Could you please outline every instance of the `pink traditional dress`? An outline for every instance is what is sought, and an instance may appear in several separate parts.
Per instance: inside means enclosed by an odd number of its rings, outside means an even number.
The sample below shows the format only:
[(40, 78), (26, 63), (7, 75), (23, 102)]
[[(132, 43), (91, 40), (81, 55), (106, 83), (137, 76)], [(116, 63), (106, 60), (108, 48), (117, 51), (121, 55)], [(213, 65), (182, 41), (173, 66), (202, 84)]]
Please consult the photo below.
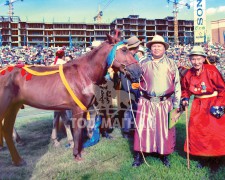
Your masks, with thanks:
[[(173, 60), (169, 59), (164, 55), (159, 61), (155, 61), (151, 60), (142, 62), (142, 67), (144, 71), (143, 78), (144, 80), (141, 84), (142, 90), (141, 88), (142, 95), (139, 100), (138, 104), (138, 108), (136, 117), (136, 121), (137, 127), (135, 131), (134, 140), (134, 151), (140, 151), (149, 153), (154, 152), (164, 155), (170, 154), (174, 151), (175, 143), (175, 127), (169, 130), (168, 127), (168, 113), (174, 108), (178, 108), (179, 106), (181, 93), (179, 73), (178, 69)], [(146, 96), (151, 98), (146, 98)], [(160, 101), (160, 97), (162, 97)]]
[[(192, 95), (195, 95), (192, 105), (190, 114), (189, 125), (189, 150), (190, 154), (200, 156), (218, 156), (225, 155), (225, 115), (218, 119), (211, 114), (210, 113), (210, 108), (213, 106), (225, 106), (225, 84), (220, 73), (214, 65), (209, 65), (205, 64), (202, 71), (199, 76), (197, 76), (195, 70), (192, 68), (189, 70), (182, 80), (182, 98), (188, 98)], [(185, 142), (184, 150), (187, 151), (187, 147)]]

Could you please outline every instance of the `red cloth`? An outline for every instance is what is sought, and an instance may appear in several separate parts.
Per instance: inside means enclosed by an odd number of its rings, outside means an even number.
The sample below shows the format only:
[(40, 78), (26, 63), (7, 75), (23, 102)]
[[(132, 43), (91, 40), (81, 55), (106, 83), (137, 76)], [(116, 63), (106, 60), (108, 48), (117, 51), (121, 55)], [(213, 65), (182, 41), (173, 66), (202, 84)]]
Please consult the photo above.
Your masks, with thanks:
[(65, 56), (65, 54), (64, 50), (59, 50), (56, 52), (56, 56), (54, 61), (54, 65), (56, 65), (58, 58), (63, 58), (61, 57)]
[[(185, 97), (189, 98), (191, 94), (192, 95), (200, 95), (211, 94), (215, 91), (218, 91), (218, 96), (209, 98), (194, 98), (190, 114), (189, 127), (189, 150), (190, 154), (194, 155), (203, 156), (218, 156), (225, 155), (225, 114), (219, 119), (213, 117), (210, 113), (210, 106), (220, 105), (225, 106), (225, 83), (223, 80), (221, 75), (214, 65), (203, 65), (203, 70), (199, 76), (196, 76), (193, 68), (189, 70), (182, 80), (182, 98)], [(185, 143), (184, 150), (187, 151), (186, 141)]]
[(56, 65), (58, 58), (58, 56), (56, 56), (54, 61), (54, 65)]

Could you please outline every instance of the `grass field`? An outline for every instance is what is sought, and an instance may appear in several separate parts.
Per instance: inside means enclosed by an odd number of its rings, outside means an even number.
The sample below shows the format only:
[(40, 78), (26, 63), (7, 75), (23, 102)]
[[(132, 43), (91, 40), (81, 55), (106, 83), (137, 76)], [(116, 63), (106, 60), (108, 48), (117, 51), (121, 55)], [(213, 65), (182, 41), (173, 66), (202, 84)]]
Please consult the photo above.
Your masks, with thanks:
[(131, 165), (133, 161), (132, 148), (133, 142), (123, 138), (119, 129), (115, 128), (113, 132), (112, 131), (113, 140), (108, 140), (102, 137), (98, 144), (85, 150), (86, 155), (84, 156), (85, 160), (78, 163), (74, 161), (71, 149), (67, 149), (65, 146), (67, 142), (65, 136), (61, 133), (61, 147), (55, 149), (51, 144), (50, 139), (52, 124), (52, 114), (43, 114), (42, 117), (35, 117), (25, 116), (17, 120), (16, 126), (20, 135), (27, 145), (23, 146), (17, 146), (18, 151), (27, 163), (27, 165), (22, 167), (14, 167), (11, 163), (11, 158), (7, 148), (0, 152), (0, 179), (51, 179), (125, 179), (172, 179), (179, 180), (190, 179), (197, 180), (214, 179), (225, 180), (225, 162), (221, 163), (220, 168), (215, 171), (210, 170), (210, 164), (202, 169), (197, 169), (196, 166), (197, 162), (191, 158), (190, 166), (190, 170), (187, 169), (186, 160), (186, 154), (183, 150), (183, 146), (185, 138), (185, 125), (184, 114), (181, 118), (180, 121), (177, 125), (177, 138), (176, 151), (169, 158), (171, 162), (171, 168), (166, 168), (158, 158), (151, 156), (145, 157), (149, 165), (144, 164), (137, 168), (132, 168)]

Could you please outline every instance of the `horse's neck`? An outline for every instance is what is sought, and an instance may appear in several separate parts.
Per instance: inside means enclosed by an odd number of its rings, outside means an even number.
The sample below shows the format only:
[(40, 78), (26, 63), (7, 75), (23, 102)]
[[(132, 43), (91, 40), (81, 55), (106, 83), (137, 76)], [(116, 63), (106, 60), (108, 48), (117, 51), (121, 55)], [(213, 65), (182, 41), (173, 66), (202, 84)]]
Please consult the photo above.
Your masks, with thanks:
[(106, 46), (102, 46), (98, 51), (87, 56), (82, 63), (83, 64), (85, 65), (85, 71), (88, 76), (88, 78), (93, 82), (91, 83), (97, 84), (101, 84), (107, 71), (107, 64), (106, 60), (110, 50), (111, 50), (110, 45), (104, 45)]

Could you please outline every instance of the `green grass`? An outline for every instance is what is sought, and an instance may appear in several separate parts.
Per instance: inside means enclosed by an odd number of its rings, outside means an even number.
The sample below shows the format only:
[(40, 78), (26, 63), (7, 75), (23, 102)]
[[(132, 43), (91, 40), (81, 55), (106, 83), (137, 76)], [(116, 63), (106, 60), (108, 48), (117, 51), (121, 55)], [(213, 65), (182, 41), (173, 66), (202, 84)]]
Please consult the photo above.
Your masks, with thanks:
[(190, 170), (187, 169), (186, 160), (186, 153), (184, 153), (183, 148), (185, 137), (185, 125), (184, 114), (181, 118), (180, 121), (177, 125), (177, 139), (176, 150), (169, 158), (171, 161), (171, 168), (164, 167), (159, 159), (153, 156), (145, 157), (149, 165), (144, 164), (137, 168), (132, 168), (133, 156), (132, 154), (133, 142), (123, 139), (119, 129), (114, 129), (112, 135), (115, 139), (109, 140), (102, 138), (98, 144), (89, 148), (85, 149), (84, 161), (78, 163), (74, 161), (71, 149), (66, 149), (65, 146), (67, 142), (65, 136), (61, 133), (61, 147), (57, 148), (53, 147), (50, 141), (50, 138), (52, 126), (52, 116), (48, 116), (40, 118), (27, 119), (29, 118), (20, 119), (16, 124), (19, 133), (26, 144), (26, 145), (22, 147), (18, 146), (17, 148), (20, 154), (28, 164), (22, 167), (15, 167), (11, 165), (11, 158), (7, 149), (0, 152), (0, 179), (116, 179), (161, 179), (176, 180), (191, 179), (195, 180), (216, 179), (224, 179), (225, 173), (225, 165), (223, 162), (220, 167), (216, 172), (212, 172), (209, 166), (199, 170), (196, 167), (197, 162), (191, 159), (191, 163)]

